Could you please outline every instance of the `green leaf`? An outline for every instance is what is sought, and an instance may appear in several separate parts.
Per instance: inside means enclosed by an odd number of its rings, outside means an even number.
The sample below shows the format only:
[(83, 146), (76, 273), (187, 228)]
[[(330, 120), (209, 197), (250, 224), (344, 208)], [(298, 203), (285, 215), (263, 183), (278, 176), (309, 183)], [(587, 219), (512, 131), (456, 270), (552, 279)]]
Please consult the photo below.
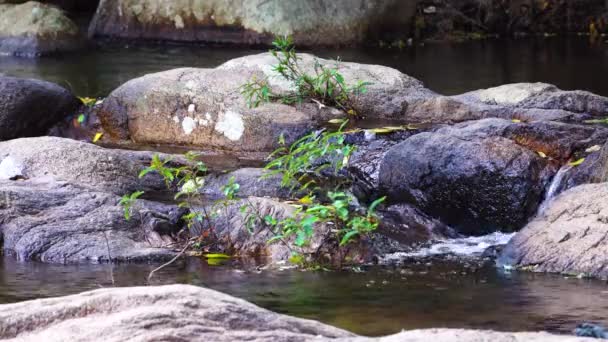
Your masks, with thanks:
[(355, 236), (359, 234), (359, 231), (353, 230), (349, 231), (341, 238), (340, 245), (341, 246), (348, 244)]
[(386, 196), (377, 199), (371, 203), (368, 209), (368, 212), (372, 213), (375, 212), (377, 207), (386, 200)]

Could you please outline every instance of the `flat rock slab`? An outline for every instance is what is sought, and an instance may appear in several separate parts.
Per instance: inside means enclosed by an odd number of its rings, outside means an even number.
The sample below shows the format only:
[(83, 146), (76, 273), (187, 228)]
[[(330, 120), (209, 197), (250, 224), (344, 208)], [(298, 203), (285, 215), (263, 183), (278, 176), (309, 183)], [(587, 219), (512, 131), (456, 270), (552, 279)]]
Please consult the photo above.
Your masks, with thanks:
[(314, 321), (274, 313), (247, 302), (213, 290), (187, 285), (168, 285), (170, 286), (102, 289), (64, 297), (36, 300), (0, 306), (0, 338), (12, 341), (70, 341), (74, 342), (99, 340), (102, 335), (105, 342), (130, 341), (240, 341), (297, 342), (301, 341), (420, 342), (434, 341), (441, 342), (575, 342), (595, 341), (590, 339), (551, 335), (544, 333), (501, 333), (489, 331), (456, 330), (444, 329), (416, 330), (385, 337), (374, 338), (360, 337), (346, 331)]

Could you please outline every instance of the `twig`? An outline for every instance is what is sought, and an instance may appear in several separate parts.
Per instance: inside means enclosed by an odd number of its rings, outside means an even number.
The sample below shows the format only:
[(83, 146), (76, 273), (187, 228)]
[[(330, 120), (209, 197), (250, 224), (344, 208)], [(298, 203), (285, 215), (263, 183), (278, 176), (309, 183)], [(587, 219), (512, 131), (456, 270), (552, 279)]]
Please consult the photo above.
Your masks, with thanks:
[(109, 243), (106, 233), (106, 232), (104, 229), (103, 233), (106, 244), (108, 257), (109, 261), (110, 269), (110, 274), (111, 278), (112, 286), (115, 286), (115, 281), (113, 271), (113, 260), (111, 255)]
[(194, 242), (190, 241), (185, 246), (175, 257), (166, 263), (158, 267), (150, 272), (147, 278), (149, 284), (150, 280), (155, 273), (166, 267), (170, 265), (183, 255), (186, 251), (193, 243)]

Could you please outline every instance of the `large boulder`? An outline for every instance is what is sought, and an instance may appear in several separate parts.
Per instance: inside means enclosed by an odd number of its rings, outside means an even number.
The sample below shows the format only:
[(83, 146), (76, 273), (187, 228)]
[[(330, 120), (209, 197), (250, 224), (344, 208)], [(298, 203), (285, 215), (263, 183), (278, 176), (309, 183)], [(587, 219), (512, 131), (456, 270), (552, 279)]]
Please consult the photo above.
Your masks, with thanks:
[(444, 128), (435, 131), (417, 134), (394, 146), (384, 155), (379, 172), (379, 191), (388, 195), (390, 201), (411, 203), (461, 232), (469, 234), (481, 234), (496, 231), (512, 231), (521, 228), (535, 212), (544, 195), (544, 189), (554, 172), (546, 160), (537, 154), (500, 135), (513, 123), (505, 120), (488, 119)]
[(37, 56), (73, 50), (80, 48), (83, 42), (77, 26), (57, 7), (32, 1), (21, 4), (0, 4), (0, 54), (26, 56)]
[(67, 90), (53, 83), (31, 79), (24, 79), (5, 76), (0, 75), (0, 141), (17, 138), (43, 135), (55, 124), (75, 112), (80, 105), (80, 101)]
[(71, 263), (112, 261), (154, 261), (170, 259), (176, 254), (171, 248), (179, 228), (180, 211), (174, 206), (140, 201), (132, 210), (133, 219), (127, 221), (124, 216), (123, 209), (118, 203), (121, 197), (103, 192), (93, 191), (66, 183), (39, 179), (23, 181), (0, 181), (0, 238), (3, 242), (3, 253), (24, 261), (35, 260), (54, 263)]
[(357, 336), (349, 332), (314, 321), (274, 313), (247, 302), (213, 290), (187, 285), (170, 285), (168, 286), (101, 289), (64, 297), (36, 300), (0, 306), (0, 338), (24, 341), (88, 341), (95, 340), (102, 336), (105, 341), (114, 342), (131, 340), (142, 341), (174, 340), (185, 341), (240, 341), (283, 342), (326, 341), (377, 342), (404, 341), (421, 342), (430, 340), (440, 342), (456, 341), (465, 342), (491, 341), (498, 342), (577, 342), (594, 341), (584, 338), (551, 335), (546, 333), (502, 333), (498, 332), (449, 329), (437, 329), (406, 331), (391, 336), (371, 338)]
[(579, 186), (566, 191), (553, 200), (541, 213), (511, 240), (504, 250), (500, 258), (501, 263), (540, 272), (564, 273), (605, 278), (608, 276), (608, 183), (598, 183)]
[(145, 1), (137, 0), (102, 0), (90, 28), (90, 35), (117, 38), (241, 44), (269, 44), (274, 35), (292, 35), (298, 44), (309, 46), (328, 45), (350, 45), (363, 43), (369, 35), (388, 27), (407, 27), (406, 23), (416, 7), (414, 3), (391, 0), (323, 0), (299, 2), (295, 1), (268, 0), (199, 0), (195, 1), (181, 0), (172, 1), (170, 5), (162, 0)]
[[(293, 91), (294, 84), (281, 78), (272, 68), (277, 62), (271, 54), (265, 53), (231, 60), (215, 69), (179, 69), (148, 75), (128, 82), (117, 89), (106, 99), (97, 112), (109, 139), (120, 140), (129, 139), (135, 143), (172, 144), (246, 152), (273, 151), (278, 145), (278, 137), (282, 134), (288, 143), (333, 118), (343, 117), (346, 113), (308, 101), (296, 106), (273, 103), (264, 104), (257, 108), (250, 108), (241, 92), (243, 85), (254, 79), (267, 79), (274, 94), (286, 94)], [(434, 120), (431, 113), (443, 108), (441, 103), (459, 103), (453, 100), (441, 97), (426, 88), (417, 80), (388, 67), (331, 61), (320, 59), (308, 54), (298, 54), (300, 68), (312, 74), (316, 63), (338, 67), (349, 86), (360, 80), (371, 82), (367, 93), (354, 97), (353, 105), (356, 111), (367, 117), (409, 119), (420, 121)], [(451, 113), (447, 110), (440, 113)], [(439, 104), (436, 108), (432, 103)]]

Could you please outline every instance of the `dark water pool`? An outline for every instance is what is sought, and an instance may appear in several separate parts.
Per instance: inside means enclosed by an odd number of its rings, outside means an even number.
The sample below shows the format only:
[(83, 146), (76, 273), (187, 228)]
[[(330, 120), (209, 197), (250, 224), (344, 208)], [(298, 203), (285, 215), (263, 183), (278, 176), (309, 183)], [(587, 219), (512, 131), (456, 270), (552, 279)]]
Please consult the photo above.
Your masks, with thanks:
[[(312, 52), (320, 56), (334, 58), (340, 56), (343, 60), (391, 66), (422, 80), (432, 89), (445, 94), (456, 94), (471, 90), (515, 82), (544, 82), (553, 83), (565, 89), (584, 89), (608, 96), (608, 44), (601, 42), (592, 43), (585, 37), (573, 37), (567, 38), (553, 37), (515, 40), (493, 40), (454, 44), (435, 43), (402, 50), (373, 48), (350, 50), (317, 50)], [(259, 50), (194, 46), (140, 46), (124, 44), (91, 47), (86, 51), (54, 58), (28, 59), (0, 57), (0, 72), (12, 75), (45, 79), (71, 87), (79, 96), (104, 96), (124, 82), (144, 74), (180, 67), (214, 67), (229, 59), (263, 51)]]
[[(277, 312), (318, 320), (366, 335), (378, 335), (394, 333), (404, 329), (440, 327), (497, 329), (509, 331), (546, 330), (568, 334), (580, 321), (590, 321), (608, 325), (608, 287), (604, 282), (549, 275), (540, 275), (521, 273), (506, 273), (490, 264), (481, 267), (475, 263), (469, 264), (421, 263), (404, 269), (392, 268), (375, 268), (362, 273), (348, 272), (304, 272), (292, 270), (278, 271), (241, 271), (228, 266), (213, 267), (198, 258), (161, 270), (153, 279), (152, 284), (184, 283), (205, 286), (240, 297)], [(110, 273), (107, 265), (67, 266), (17, 262), (7, 256), (0, 264), (0, 304), (36, 298), (71, 294), (104, 286), (111, 286)], [(121, 265), (114, 268), (116, 286), (144, 285), (147, 274), (155, 265)]]

